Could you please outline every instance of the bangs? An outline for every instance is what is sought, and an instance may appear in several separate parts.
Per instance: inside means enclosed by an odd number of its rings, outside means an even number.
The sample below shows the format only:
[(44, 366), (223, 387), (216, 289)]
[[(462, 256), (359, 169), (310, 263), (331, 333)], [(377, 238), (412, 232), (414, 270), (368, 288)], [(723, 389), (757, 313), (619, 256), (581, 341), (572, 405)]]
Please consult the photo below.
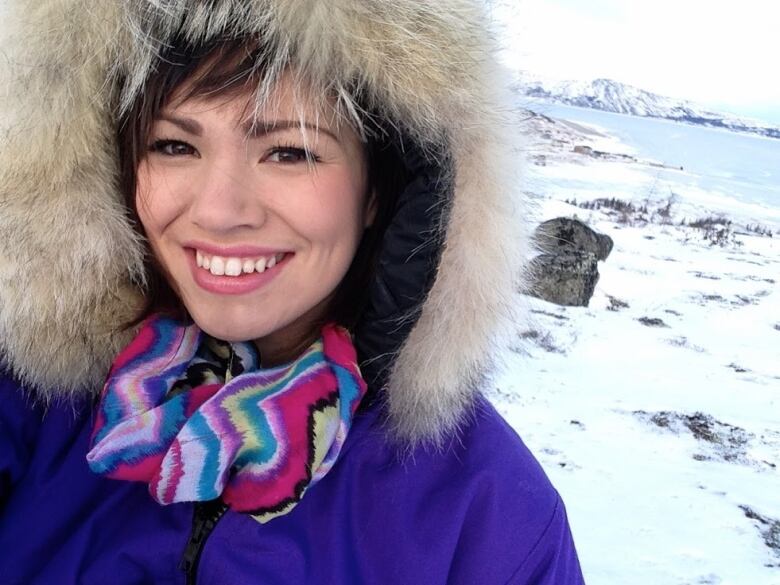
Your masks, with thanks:
[[(215, 40), (207, 45), (195, 48), (174, 48), (166, 55), (161, 55), (157, 74), (162, 82), (146, 88), (145, 96), (155, 98), (160, 108), (173, 102), (180, 103), (195, 98), (211, 99), (223, 96), (229, 98), (241, 93), (256, 91), (268, 69), (264, 60), (265, 52), (259, 48), (251, 45), (244, 39)], [(160, 94), (155, 96), (149, 90), (160, 89)]]
[(283, 74), (288, 73), (293, 77), (293, 96), (302, 130), (306, 121), (302, 104), (308, 104), (317, 115), (316, 119), (307, 121), (317, 126), (322, 115), (328, 115), (328, 123), (337, 127), (346, 123), (365, 142), (377, 133), (378, 126), (373, 123), (374, 118), (358, 104), (359, 92), (333, 88), (315, 87), (305, 75), (294, 67), (269, 58), (269, 50), (255, 39), (241, 38), (219, 38), (198, 46), (175, 43), (158, 57), (157, 66), (120, 121), (120, 133), (128, 131), (131, 136), (131, 160), (137, 165), (145, 155), (147, 141), (153, 125), (167, 106), (180, 104), (192, 99), (229, 99), (243, 95), (247, 96), (247, 117), (256, 122), (260, 111), (273, 113), (279, 104), (272, 102), (273, 90)]
[(194, 98), (214, 99), (221, 98), (229, 99), (244, 93), (250, 94), (262, 85), (270, 85), (269, 81), (262, 82), (267, 72), (263, 58), (264, 52), (244, 39), (219, 39), (197, 47), (185, 44), (173, 46), (159, 56), (155, 70), (149, 77), (119, 124), (120, 135), (127, 132), (130, 159), (136, 167), (146, 153), (146, 144), (153, 125), (167, 106), (179, 104)]

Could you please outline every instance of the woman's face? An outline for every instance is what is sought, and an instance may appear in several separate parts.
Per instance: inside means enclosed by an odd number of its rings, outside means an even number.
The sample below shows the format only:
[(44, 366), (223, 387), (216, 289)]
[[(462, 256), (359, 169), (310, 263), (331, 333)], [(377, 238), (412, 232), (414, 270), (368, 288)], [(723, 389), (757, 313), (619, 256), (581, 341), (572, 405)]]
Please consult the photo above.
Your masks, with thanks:
[(365, 228), (373, 221), (373, 203), (367, 195), (367, 173), (364, 148), (355, 132), (345, 124), (336, 125), (328, 112), (316, 111), (311, 104), (294, 102), (291, 78), (284, 76), (268, 102), (274, 105), (253, 118), (246, 117), (253, 109), (246, 95), (231, 98), (193, 99), (166, 107), (151, 129), (148, 152), (138, 167), (137, 211), (157, 260), (195, 322), (209, 335), (229, 341), (256, 340), (265, 363), (290, 359), (286, 354), (312, 334), (312, 322), (323, 315), (328, 300), (348, 270)]

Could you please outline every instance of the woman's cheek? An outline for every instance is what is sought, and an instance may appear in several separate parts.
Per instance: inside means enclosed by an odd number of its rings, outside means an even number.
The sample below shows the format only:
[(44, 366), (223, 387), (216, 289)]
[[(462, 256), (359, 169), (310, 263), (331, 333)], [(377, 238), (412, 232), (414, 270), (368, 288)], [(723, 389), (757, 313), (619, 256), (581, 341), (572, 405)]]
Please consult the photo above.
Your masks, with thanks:
[(146, 161), (142, 161), (139, 165), (136, 175), (137, 179), (135, 201), (136, 209), (144, 229), (148, 233), (151, 227), (150, 220), (153, 215), (151, 208), (153, 202), (152, 189), (153, 179), (151, 175), (151, 169)]
[(182, 211), (183, 200), (178, 193), (176, 186), (180, 183), (177, 177), (160, 169), (155, 168), (150, 164), (140, 166), (137, 174), (138, 182), (136, 193), (136, 206), (140, 220), (148, 237), (157, 236), (162, 229), (173, 221)]

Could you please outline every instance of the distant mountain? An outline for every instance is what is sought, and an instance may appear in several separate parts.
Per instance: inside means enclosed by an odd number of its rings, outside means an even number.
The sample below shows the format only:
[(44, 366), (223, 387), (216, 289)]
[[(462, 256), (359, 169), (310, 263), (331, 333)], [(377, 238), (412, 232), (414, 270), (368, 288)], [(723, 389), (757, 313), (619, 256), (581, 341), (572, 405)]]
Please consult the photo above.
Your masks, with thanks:
[(516, 89), (522, 95), (574, 106), (591, 108), (611, 112), (647, 117), (662, 118), (692, 124), (760, 135), (767, 137), (780, 139), (780, 127), (727, 114), (712, 112), (695, 105), (691, 102), (664, 97), (638, 88), (608, 79), (597, 79), (589, 82), (577, 81), (550, 81), (527, 77), (521, 77)]

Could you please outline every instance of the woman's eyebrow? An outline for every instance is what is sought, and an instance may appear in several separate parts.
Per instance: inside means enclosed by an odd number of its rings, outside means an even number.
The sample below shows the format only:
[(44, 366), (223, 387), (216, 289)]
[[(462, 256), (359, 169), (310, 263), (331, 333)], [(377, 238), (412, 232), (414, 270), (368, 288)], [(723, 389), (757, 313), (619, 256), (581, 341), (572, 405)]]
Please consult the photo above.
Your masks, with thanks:
[(323, 126), (299, 121), (285, 120), (261, 121), (250, 121), (243, 124), (242, 126), (245, 133), (249, 138), (258, 138), (276, 132), (285, 131), (291, 129), (299, 130), (303, 128), (309, 129), (316, 133), (321, 133), (327, 135), (337, 142), (341, 142), (334, 132)]
[[(316, 125), (308, 122), (304, 122), (289, 120), (277, 120), (273, 121), (261, 121), (247, 122), (241, 125), (246, 136), (250, 138), (258, 138), (275, 132), (279, 132), (294, 129), (308, 128), (316, 133), (322, 133), (327, 135), (337, 142), (340, 142), (336, 134), (327, 128), (320, 125)], [(185, 131), (199, 137), (203, 135), (203, 127), (198, 121), (191, 118), (180, 117), (169, 114), (162, 114), (159, 119), (173, 124)]]
[(196, 136), (202, 136), (203, 132), (203, 128), (201, 124), (194, 119), (177, 117), (169, 114), (163, 114), (158, 119), (169, 122), (177, 126), (187, 132)]

